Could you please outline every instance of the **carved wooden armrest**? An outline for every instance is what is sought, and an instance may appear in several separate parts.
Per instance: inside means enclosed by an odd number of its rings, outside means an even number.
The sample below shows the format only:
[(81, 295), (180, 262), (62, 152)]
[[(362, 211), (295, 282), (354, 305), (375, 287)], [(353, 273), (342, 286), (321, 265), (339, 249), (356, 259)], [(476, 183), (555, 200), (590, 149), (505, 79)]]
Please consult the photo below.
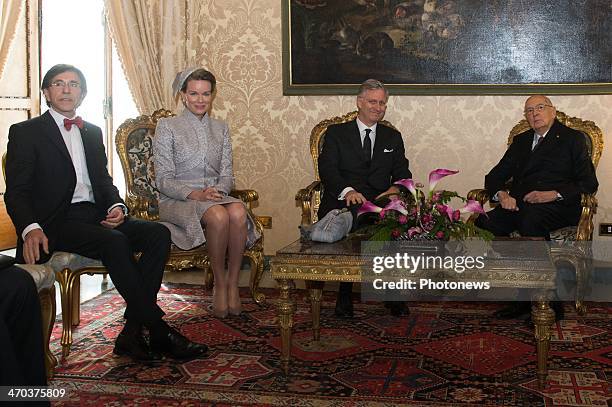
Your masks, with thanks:
[(251, 208), (251, 204), (254, 202), (258, 201), (258, 194), (255, 190), (249, 189), (244, 189), (240, 190), (232, 190), (229, 195), (236, 198), (241, 200), (246, 203), (249, 208)]
[(596, 212), (598, 202), (594, 194), (582, 194), (581, 199), (582, 213), (577, 227), (577, 231), (576, 240), (580, 241), (584, 241), (591, 240), (592, 234), (594, 227), (593, 221), (593, 217)]
[(321, 181), (315, 180), (311, 184), (304, 188), (299, 190), (296, 195), (295, 199), (301, 207), (302, 211), (302, 216), (301, 225), (308, 225), (312, 224), (312, 216), (311, 212), (312, 206), (312, 202), (314, 195), (315, 191), (321, 191)]
[(130, 215), (141, 219), (153, 221), (157, 221), (159, 219), (158, 216), (151, 216), (149, 212), (150, 201), (146, 198), (128, 193), (125, 200), (126, 204), (129, 209), (129, 213)]
[(488, 192), (484, 189), (474, 189), (468, 192), (467, 199), (470, 200), (475, 200), (479, 202), (483, 207), (485, 203), (489, 200), (489, 196)]

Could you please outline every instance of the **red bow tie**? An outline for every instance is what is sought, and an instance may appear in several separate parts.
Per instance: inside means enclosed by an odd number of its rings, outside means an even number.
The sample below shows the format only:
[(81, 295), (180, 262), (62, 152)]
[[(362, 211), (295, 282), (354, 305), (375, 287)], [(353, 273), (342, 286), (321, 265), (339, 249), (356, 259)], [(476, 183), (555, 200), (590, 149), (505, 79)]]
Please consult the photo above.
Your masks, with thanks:
[(79, 129), (83, 129), (83, 122), (82, 117), (78, 116), (73, 119), (64, 118), (64, 127), (69, 131), (71, 130), (72, 126), (72, 125), (76, 125)]

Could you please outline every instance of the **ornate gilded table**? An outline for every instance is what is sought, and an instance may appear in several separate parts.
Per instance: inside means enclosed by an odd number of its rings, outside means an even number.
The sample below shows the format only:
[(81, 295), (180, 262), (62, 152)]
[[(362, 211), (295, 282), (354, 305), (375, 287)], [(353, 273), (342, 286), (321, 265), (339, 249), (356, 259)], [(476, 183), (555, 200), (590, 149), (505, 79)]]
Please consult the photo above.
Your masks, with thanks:
[[(312, 315), (313, 339), (318, 342), (320, 335), (320, 307), (323, 283), (327, 281), (348, 282), (362, 282), (364, 267), (371, 265), (371, 258), (361, 254), (361, 237), (353, 237), (334, 243), (319, 243), (298, 240), (278, 251), (271, 261), (271, 269), (272, 277), (277, 280), (279, 287), (278, 314), (281, 338), (281, 364), (285, 373), (289, 373), (292, 328), (295, 303), (290, 295), (294, 280), (304, 280), (308, 289)], [(548, 294), (555, 289), (555, 280), (556, 272), (548, 249), (538, 254), (518, 262), (512, 256), (498, 258), (487, 262), (484, 269), (466, 271), (458, 275), (456, 272), (440, 269), (418, 270), (413, 276), (436, 280), (453, 279), (457, 281), (489, 281), (492, 287), (507, 288), (534, 289), (542, 294), (533, 299), (532, 317), (535, 327), (535, 337), (537, 349), (537, 374), (539, 386), (543, 388), (547, 374), (547, 360), (551, 331), (555, 316), (549, 305)]]

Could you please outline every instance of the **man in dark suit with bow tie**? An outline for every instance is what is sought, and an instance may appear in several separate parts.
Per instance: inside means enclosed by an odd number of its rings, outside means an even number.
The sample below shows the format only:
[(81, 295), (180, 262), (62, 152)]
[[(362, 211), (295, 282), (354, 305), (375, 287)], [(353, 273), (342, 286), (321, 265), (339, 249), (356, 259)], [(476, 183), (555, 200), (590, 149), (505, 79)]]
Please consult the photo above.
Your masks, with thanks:
[[(127, 217), (128, 210), (118, 193), (107, 170), (107, 161), (100, 128), (84, 121), (76, 115), (76, 110), (87, 93), (87, 84), (83, 73), (74, 66), (61, 64), (51, 68), (43, 77), (42, 88), (49, 110), (41, 116), (11, 126), (7, 150), (5, 203), (18, 234), (17, 260), (30, 264), (47, 261), (53, 251), (66, 251), (101, 260), (108, 271), (117, 289), (127, 303), (126, 323), (115, 344), (115, 353), (128, 355), (135, 359), (149, 361), (159, 359), (162, 352), (177, 358), (193, 357), (206, 352), (206, 346), (193, 343), (162, 321), (163, 312), (156, 303), (170, 246), (170, 233), (162, 224)], [(142, 337), (142, 327), (148, 328), (151, 339), (150, 346)], [(142, 253), (138, 261), (134, 257), (135, 252)]]
[[(333, 209), (350, 208), (356, 223), (356, 209), (367, 200), (372, 201), (383, 195), (400, 192), (392, 183), (400, 179), (411, 178), (408, 161), (405, 156), (404, 144), (400, 132), (380, 123), (385, 114), (388, 100), (388, 91), (380, 81), (369, 79), (361, 85), (357, 98), (358, 115), (355, 121), (329, 126), (325, 135), (323, 146), (318, 162), (319, 173), (324, 189), (318, 213), (319, 220)], [(352, 283), (341, 283), (335, 310), (337, 317), (353, 317), (353, 308), (351, 299)], [(408, 311), (404, 303), (396, 302), (387, 304), (393, 315), (403, 315)]]
[[(488, 212), (486, 217), (482, 215), (476, 220), (476, 225), (490, 231), (497, 236), (507, 236), (514, 231), (518, 231), (521, 236), (549, 238), (549, 232), (567, 226), (577, 225), (581, 214), (581, 193), (595, 193), (598, 187), (595, 170), (588, 152), (584, 135), (577, 131), (563, 125), (556, 118), (556, 110), (549, 98), (542, 95), (534, 95), (525, 100), (524, 113), (531, 129), (516, 136), (500, 161), (485, 177), (485, 187), (493, 200), (499, 202), (499, 206)], [(529, 303), (516, 303), (495, 313), (500, 318), (513, 318), (529, 312)]]

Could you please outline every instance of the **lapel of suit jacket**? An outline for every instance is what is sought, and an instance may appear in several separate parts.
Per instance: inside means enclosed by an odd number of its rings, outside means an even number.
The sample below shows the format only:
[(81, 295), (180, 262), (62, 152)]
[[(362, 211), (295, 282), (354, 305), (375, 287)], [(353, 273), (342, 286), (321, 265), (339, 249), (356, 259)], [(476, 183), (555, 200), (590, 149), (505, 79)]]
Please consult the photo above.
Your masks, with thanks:
[[(91, 136), (89, 123), (85, 122), (84, 123), (83, 127), (84, 128), (80, 129), (81, 137), (83, 145), (84, 153), (85, 164), (87, 168), (90, 180), (92, 180), (93, 176), (90, 164), (92, 162), (90, 158), (94, 155), (96, 150), (93, 144), (93, 139)], [(92, 183), (92, 189), (93, 187), (93, 181)]]
[(63, 138), (59, 129), (55, 121), (48, 110), (41, 116), (43, 120), (45, 131), (43, 132), (52, 142), (68, 160), (72, 161)]
[[(556, 119), (552, 126), (544, 138), (536, 148), (530, 152), (528, 164), (525, 167), (525, 171), (532, 168), (539, 163), (541, 157), (551, 153), (555, 146), (558, 142), (558, 132), (559, 128), (557, 124), (557, 120)], [(531, 131), (532, 137), (530, 147), (533, 143), (533, 137), (534, 131)]]
[(365, 157), (363, 155), (363, 150), (360, 131), (355, 119), (349, 127), (350, 128), (349, 143), (355, 151), (354, 156), (359, 157), (360, 161), (365, 161)]
[(374, 146), (372, 158), (372, 166), (376, 165), (382, 162), (384, 154), (383, 150), (386, 145), (385, 141), (388, 133), (386, 127), (378, 123), (376, 127), (376, 140)]

